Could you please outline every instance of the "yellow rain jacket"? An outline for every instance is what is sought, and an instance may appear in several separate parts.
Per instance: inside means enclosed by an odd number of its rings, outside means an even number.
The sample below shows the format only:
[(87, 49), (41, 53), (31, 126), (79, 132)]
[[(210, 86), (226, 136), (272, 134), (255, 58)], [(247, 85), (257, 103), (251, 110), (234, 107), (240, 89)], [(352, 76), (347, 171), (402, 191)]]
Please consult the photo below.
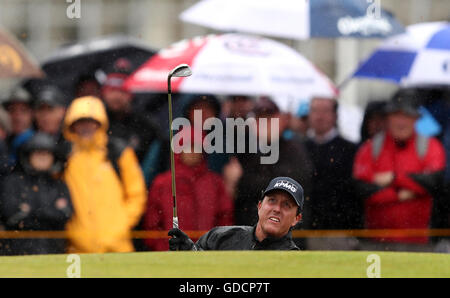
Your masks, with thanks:
[[(67, 231), (70, 243), (69, 251), (84, 253), (129, 252), (134, 250), (132, 245), (130, 231), (138, 222), (144, 211), (146, 200), (146, 190), (143, 175), (134, 152), (130, 147), (125, 148), (118, 160), (118, 165), (120, 169), (120, 179), (112, 163), (107, 157), (107, 146), (108, 138), (107, 134), (108, 122), (107, 115), (102, 101), (95, 97), (83, 97), (74, 100), (68, 109), (64, 122), (64, 135), (72, 144), (72, 151), (64, 175), (65, 181), (70, 191), (75, 213), (67, 225)], [(82, 139), (71, 131), (70, 126), (76, 121), (83, 118), (91, 118), (100, 122), (101, 126), (90, 140)]]

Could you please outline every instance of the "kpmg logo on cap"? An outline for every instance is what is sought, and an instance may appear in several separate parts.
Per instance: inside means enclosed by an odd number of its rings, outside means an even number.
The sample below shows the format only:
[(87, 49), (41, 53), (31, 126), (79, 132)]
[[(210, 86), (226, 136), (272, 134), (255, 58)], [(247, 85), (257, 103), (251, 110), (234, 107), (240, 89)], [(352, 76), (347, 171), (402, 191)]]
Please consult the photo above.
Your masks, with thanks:
[(291, 183), (285, 180), (280, 180), (275, 183), (274, 188), (285, 188), (293, 192), (294, 194), (297, 190), (297, 188)]

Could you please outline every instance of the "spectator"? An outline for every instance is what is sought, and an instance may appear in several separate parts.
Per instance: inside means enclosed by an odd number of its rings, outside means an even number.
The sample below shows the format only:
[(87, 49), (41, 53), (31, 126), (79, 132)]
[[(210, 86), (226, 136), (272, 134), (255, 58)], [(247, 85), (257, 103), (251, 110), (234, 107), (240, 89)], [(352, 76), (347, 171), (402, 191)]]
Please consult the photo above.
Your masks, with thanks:
[(35, 122), (37, 131), (52, 135), (56, 141), (55, 161), (54, 174), (61, 174), (70, 152), (71, 147), (69, 142), (65, 140), (62, 134), (62, 124), (66, 110), (66, 96), (61, 92), (57, 86), (49, 84), (43, 84), (36, 93), (36, 97), (33, 105)]
[(309, 108), (309, 103), (302, 103), (295, 114), (291, 116), (289, 124), (289, 127), (292, 132), (296, 134), (301, 138), (306, 138), (306, 136), (309, 126), (308, 120)]
[[(2, 184), (1, 193), (0, 213), (7, 230), (15, 230), (26, 231), (39, 230), (44, 231), (53, 230), (62, 231), (67, 221), (72, 216), (72, 207), (68, 188), (62, 181), (52, 178), (51, 169), (54, 165), (55, 152), (56, 148), (54, 139), (49, 135), (37, 133), (20, 148), (19, 163), (13, 173), (6, 177)], [(19, 255), (24, 254), (40, 254), (65, 253), (65, 241), (60, 239), (15, 239), (6, 241), (5, 250), (7, 254)]]
[[(203, 128), (207, 120), (211, 118), (220, 118), (221, 110), (221, 106), (219, 101), (217, 97), (213, 95), (188, 95), (183, 98), (183, 116), (188, 119), (193, 126), (195, 122), (194, 115), (195, 117), (195, 111), (201, 112), (202, 118), (202, 122), (198, 124)], [(208, 168), (216, 172), (217, 173), (222, 174), (224, 166), (228, 163), (229, 159), (228, 154), (214, 152), (206, 155)], [(207, 133), (211, 130), (207, 130), (206, 129)], [(210, 128), (213, 129), (214, 127)]]
[[(313, 187), (310, 200), (305, 202), (305, 225), (310, 229), (347, 229), (358, 228), (360, 224), (361, 211), (351, 187), (352, 168), (356, 145), (347, 141), (340, 136), (337, 129), (337, 114), (338, 104), (335, 99), (321, 98), (313, 98), (310, 104), (308, 140), (306, 146), (312, 159), (315, 170), (312, 178), (313, 182)], [(308, 243), (308, 249), (351, 249), (354, 244), (354, 239), (328, 238), (309, 238)]]
[[(238, 95), (231, 95), (233, 96), (228, 96), (221, 106), (221, 114), (222, 120), (227, 119), (236, 119), (241, 118), (245, 120), (251, 115), (255, 104), (255, 98), (250, 96)], [(231, 194), (234, 199), (237, 195), (237, 185), (243, 174), (243, 169), (239, 160), (241, 158), (248, 155), (242, 154), (233, 156), (227, 155), (228, 162), (223, 167), (222, 172), (227, 190)], [(240, 137), (236, 126), (233, 133), (234, 139), (234, 144), (236, 145)], [(247, 136), (250, 132), (247, 126), (245, 129), (245, 133)], [(237, 148), (235, 147), (233, 152), (237, 153)]]
[(222, 110), (224, 118), (241, 118), (246, 119), (252, 111), (254, 107), (255, 102), (254, 98), (249, 96), (237, 95), (229, 96), (223, 104)]
[(8, 152), (8, 147), (6, 143), (7, 136), (10, 134), (11, 130), (11, 121), (8, 113), (2, 108), (0, 108), (0, 178), (1, 178), (8, 174), (10, 171)]
[(64, 117), (66, 109), (66, 100), (64, 95), (59, 89), (59, 88), (53, 85), (46, 85), (41, 88), (37, 94), (34, 103), (34, 113), (37, 130), (54, 136), (59, 136), (61, 132), (61, 127)]
[(361, 145), (366, 141), (374, 136), (379, 133), (385, 131), (386, 123), (386, 117), (385, 108), (386, 102), (382, 101), (372, 101), (366, 107), (364, 116), (361, 128)]
[(113, 69), (108, 72), (105, 80), (102, 85), (101, 92), (102, 99), (105, 104), (110, 124), (108, 134), (114, 137), (120, 138), (126, 141), (130, 147), (134, 149), (139, 161), (143, 162), (151, 150), (154, 141), (161, 142), (158, 135), (156, 126), (147, 115), (133, 110), (132, 102), (133, 98), (133, 94), (123, 88), (123, 83), (131, 71), (131, 64), (126, 58), (120, 58), (115, 63)]
[[(180, 227), (187, 230), (208, 230), (218, 225), (233, 225), (233, 203), (225, 188), (224, 182), (221, 176), (209, 170), (206, 161), (206, 157), (204, 153), (194, 153), (194, 149), (189, 152), (182, 152), (175, 155), (176, 183), (177, 207)], [(152, 186), (149, 192), (147, 212), (146, 211), (144, 227), (148, 230), (169, 230), (172, 226), (173, 204), (171, 188), (171, 172), (169, 171), (156, 177)], [(166, 240), (162, 239), (146, 239), (146, 245), (152, 250), (168, 250), (168, 244)], [(202, 146), (203, 141), (203, 137), (196, 138), (193, 128), (182, 128), (184, 129), (179, 133), (183, 135), (181, 143), (187, 138), (191, 138), (191, 143)]]
[(9, 150), (9, 165), (13, 168), (16, 164), (18, 151), (21, 145), (30, 139), (34, 133), (32, 126), (33, 119), (33, 115), (31, 106), (32, 102), (32, 97), (30, 93), (21, 87), (15, 87), (5, 102), (3, 102), (3, 106), (9, 114), (11, 121), (11, 133), (6, 140)]
[(81, 75), (78, 80), (78, 81), (75, 86), (75, 98), (87, 96), (101, 97), (101, 86), (95, 76), (95, 71), (92, 71), (92, 73)]
[[(304, 187), (306, 195), (310, 192), (312, 169), (312, 165), (303, 143), (297, 139), (292, 139), (288, 140), (282, 137), (282, 133), (286, 128), (288, 123), (285, 115), (281, 113), (276, 104), (271, 100), (267, 98), (261, 98), (256, 101), (254, 110), (253, 110), (257, 124), (261, 118), (267, 119), (267, 129), (259, 127), (256, 133), (259, 139), (266, 138), (268, 142), (273, 139), (278, 145), (278, 160), (273, 164), (261, 164), (261, 157), (267, 155), (258, 148), (257, 153), (250, 153), (250, 151), (241, 154), (237, 154), (242, 170), (242, 175), (238, 181), (236, 189), (235, 212), (235, 221), (237, 225), (254, 225), (257, 221), (257, 206), (260, 190), (265, 187), (272, 177), (277, 176), (283, 177), (288, 176), (299, 182)], [(272, 131), (272, 121), (278, 121), (279, 125), (278, 130)]]
[(129, 252), (134, 250), (131, 240), (130, 231), (138, 222), (145, 208), (146, 194), (144, 179), (134, 151), (120, 140), (107, 136), (108, 120), (104, 106), (100, 99), (93, 97), (83, 97), (74, 100), (68, 108), (64, 122), (64, 134), (67, 140), (72, 142), (72, 151), (65, 170), (64, 177), (71, 193), (75, 214), (67, 226), (72, 252), (94, 252), (98, 253), (111, 252)]
[[(431, 221), (432, 219), (431, 227), (438, 229), (446, 229), (450, 228), (450, 200), (448, 199), (450, 196), (450, 119), (448, 116), (450, 112), (450, 88), (437, 87), (435, 88), (426, 88), (417, 90), (413, 90), (412, 94), (421, 99), (423, 106), (427, 109), (442, 128), (441, 134), (436, 137), (442, 141), (442, 144), (446, 153), (446, 163), (444, 179), (444, 191), (441, 193), (433, 196), (432, 212)], [(437, 242), (437, 246), (442, 248), (436, 250), (444, 251), (445, 246), (448, 253), (450, 250), (450, 237), (434, 237), (430, 240)]]
[[(415, 123), (420, 115), (417, 107), (410, 97), (405, 97), (400, 93), (386, 106), (387, 116), (387, 131), (377, 135), (362, 146), (356, 156), (353, 173), (358, 185), (358, 192), (365, 200), (365, 226), (369, 229), (425, 229), (429, 227), (433, 197), (442, 187), (442, 181), (445, 164), (445, 152), (440, 142), (434, 138), (428, 138), (415, 133)], [(409, 237), (403, 236), (375, 239), (375, 248), (379, 242), (384, 249), (414, 249), (418, 248), (417, 244), (427, 244), (428, 237)], [(416, 244), (411, 246), (400, 244)]]

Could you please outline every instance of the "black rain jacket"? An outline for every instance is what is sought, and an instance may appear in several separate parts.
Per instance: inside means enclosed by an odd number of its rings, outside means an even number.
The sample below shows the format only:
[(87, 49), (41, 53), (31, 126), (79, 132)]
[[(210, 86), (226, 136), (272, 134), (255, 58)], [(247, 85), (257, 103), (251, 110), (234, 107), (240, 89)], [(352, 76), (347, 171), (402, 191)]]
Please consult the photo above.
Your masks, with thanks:
[(201, 237), (196, 243), (193, 248), (193, 250), (299, 250), (299, 249), (292, 240), (291, 232), (280, 238), (267, 238), (260, 242), (256, 239), (255, 232), (256, 226), (224, 226), (220, 227), (215, 227)]

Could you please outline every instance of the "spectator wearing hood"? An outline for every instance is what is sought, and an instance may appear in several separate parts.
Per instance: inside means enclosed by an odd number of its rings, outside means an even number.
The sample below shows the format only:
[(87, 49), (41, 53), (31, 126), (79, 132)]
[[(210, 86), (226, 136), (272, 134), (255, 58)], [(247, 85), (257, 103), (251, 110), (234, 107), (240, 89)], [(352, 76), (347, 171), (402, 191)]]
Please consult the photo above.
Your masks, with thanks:
[(134, 250), (131, 239), (131, 230), (139, 221), (144, 211), (146, 199), (145, 183), (134, 150), (121, 140), (108, 136), (108, 119), (104, 105), (100, 99), (93, 97), (82, 97), (74, 100), (68, 108), (64, 121), (64, 137), (72, 143), (72, 150), (65, 169), (64, 178), (69, 188), (74, 206), (75, 214), (67, 225), (71, 251), (76, 252), (96, 253), (115, 252), (129, 252)]
[[(63, 231), (66, 223), (72, 215), (72, 206), (69, 191), (64, 182), (52, 177), (52, 169), (55, 165), (55, 154), (56, 150), (55, 141), (51, 136), (41, 133), (37, 133), (21, 147), (18, 165), (14, 171), (2, 181), (1, 190), (1, 196), (0, 213), (7, 230), (32, 231), (47, 231), (52, 230)], [(35, 254), (65, 253), (65, 241), (60, 239), (14, 239), (5, 242), (4, 253), (12, 255)]]
[[(180, 227), (186, 230), (208, 230), (218, 225), (233, 225), (233, 202), (226, 190), (222, 177), (208, 169), (205, 153), (194, 153), (193, 146), (202, 146), (204, 133), (194, 133), (194, 128), (186, 127), (179, 132), (182, 146), (188, 137), (192, 145), (192, 149), (174, 155), (176, 173), (175, 177), (176, 181), (177, 209)], [(168, 171), (157, 176), (152, 185), (149, 192), (147, 209), (144, 221), (144, 227), (148, 230), (160, 230), (165, 231), (171, 229), (173, 212), (171, 185), (171, 172)], [(150, 250), (168, 250), (169, 246), (165, 239), (146, 239), (145, 242)]]

